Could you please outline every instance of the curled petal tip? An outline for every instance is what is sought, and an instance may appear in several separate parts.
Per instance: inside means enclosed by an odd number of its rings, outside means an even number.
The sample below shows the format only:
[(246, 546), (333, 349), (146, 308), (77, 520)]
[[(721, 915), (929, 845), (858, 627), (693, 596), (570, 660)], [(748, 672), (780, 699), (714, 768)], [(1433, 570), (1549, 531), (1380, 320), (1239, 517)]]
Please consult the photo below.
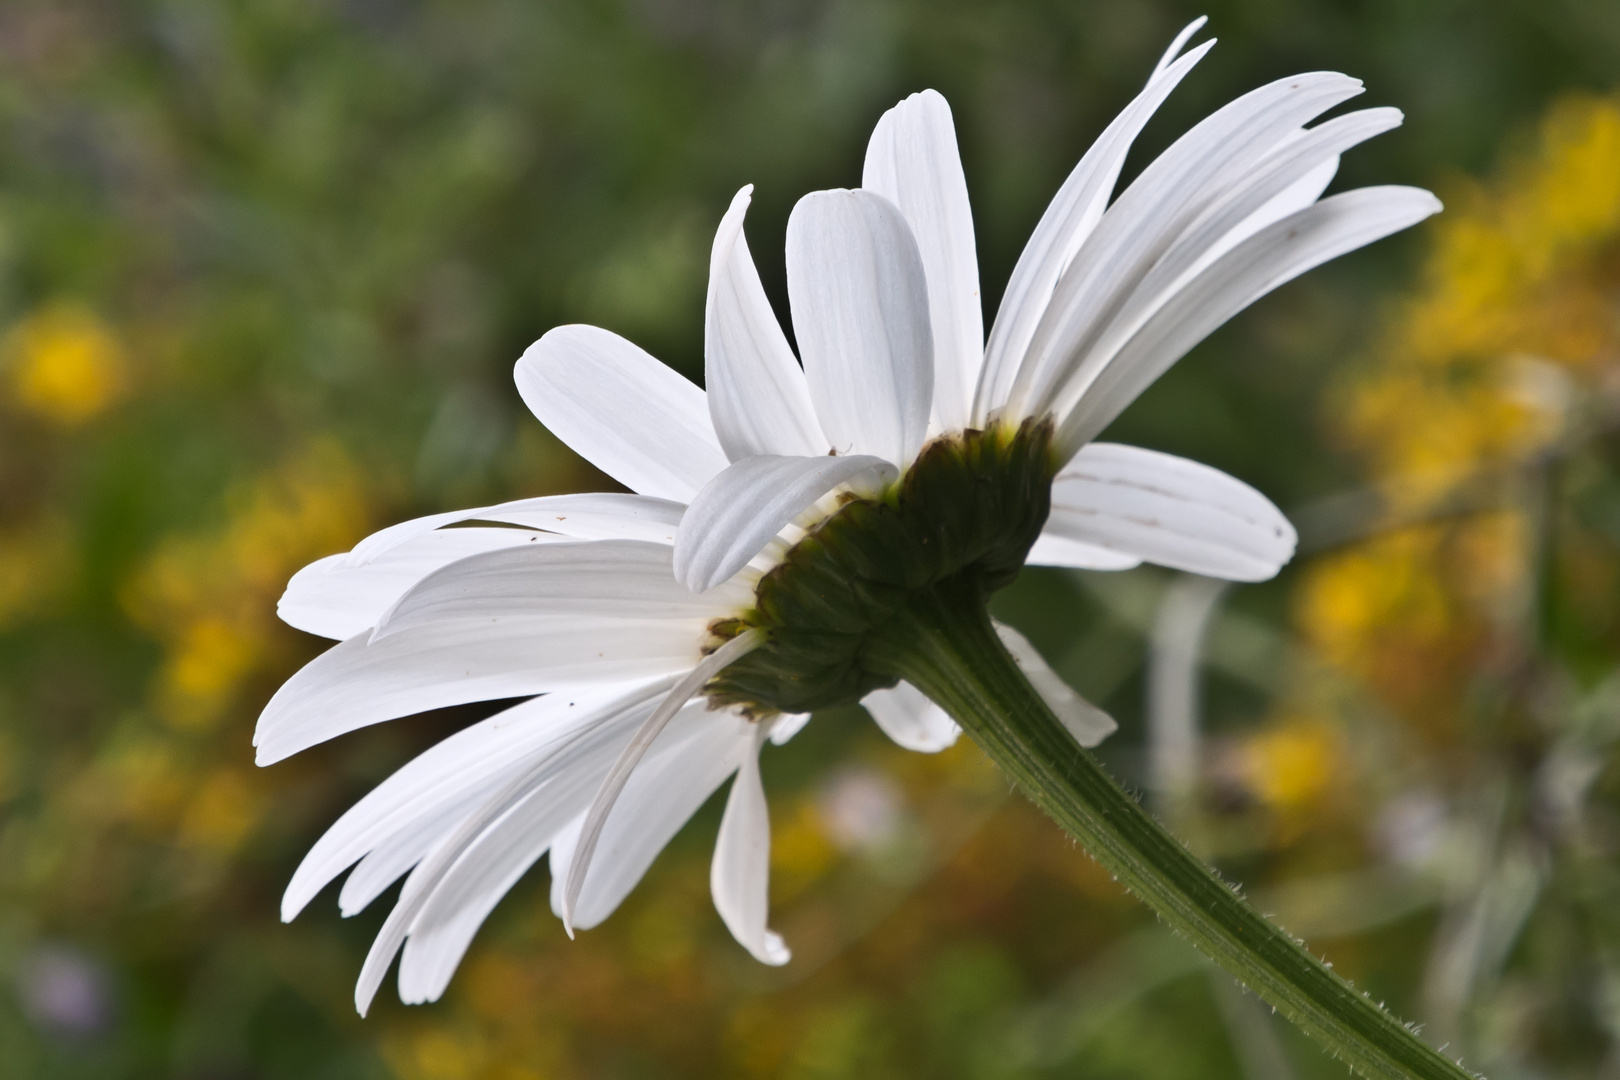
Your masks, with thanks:
[(773, 931), (767, 931), (762, 949), (754, 955), (761, 962), (771, 966), (783, 966), (791, 960), (792, 954), (791, 950), (780, 935)]

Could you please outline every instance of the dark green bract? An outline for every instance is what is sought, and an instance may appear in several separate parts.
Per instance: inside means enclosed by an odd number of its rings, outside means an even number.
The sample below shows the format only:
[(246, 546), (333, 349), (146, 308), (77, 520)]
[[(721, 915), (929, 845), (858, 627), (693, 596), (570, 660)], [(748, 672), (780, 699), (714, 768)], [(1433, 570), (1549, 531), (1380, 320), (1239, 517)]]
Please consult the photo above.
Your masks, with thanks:
[(1046, 521), (1056, 464), (1051, 453), (1051, 423), (1027, 421), (1017, 429), (997, 428), (939, 438), (925, 446), (909, 471), (881, 500), (853, 499), (810, 532), (758, 584), (755, 610), (710, 628), (723, 640), (752, 627), (766, 631), (769, 643), (734, 663), (707, 686), (707, 697), (716, 704), (741, 705), (757, 713), (804, 712), (857, 702), (871, 690), (895, 685), (898, 676), (869, 653), (873, 635), (922, 595), (940, 587), (986, 596), (1013, 581)]

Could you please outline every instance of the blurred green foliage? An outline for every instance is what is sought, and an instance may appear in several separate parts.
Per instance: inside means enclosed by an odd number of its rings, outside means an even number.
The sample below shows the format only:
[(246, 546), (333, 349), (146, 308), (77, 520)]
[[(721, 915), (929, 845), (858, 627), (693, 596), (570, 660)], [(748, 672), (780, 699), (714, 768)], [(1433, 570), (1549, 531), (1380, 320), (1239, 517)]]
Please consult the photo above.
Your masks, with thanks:
[[(709, 1077), (1329, 1076), (1338, 1066), (1226, 989), (1004, 784), (969, 745), (929, 759), (888, 748), (858, 713), (827, 715), (765, 763), (773, 801), (775, 918), (797, 955), (780, 973), (754, 967), (722, 930), (707, 900), (708, 807), (607, 926), (569, 944), (547, 910), (539, 871), (502, 905), (441, 1004), (354, 1017), (349, 990), (381, 912), (340, 921), (328, 896), (286, 928), (276, 898), (303, 850), (344, 807), (409, 755), (476, 715), (464, 710), (363, 731), (263, 773), (251, 767), (252, 718), (277, 683), (322, 646), (274, 621), (274, 600), (290, 572), (394, 519), (503, 497), (609, 486), (526, 416), (510, 384), (510, 362), (546, 328), (572, 320), (604, 324), (700, 379), (703, 281), (711, 230), (736, 187), (756, 183), (751, 245), (774, 301), (784, 305), (780, 237), (789, 208), (807, 189), (854, 184), (870, 123), (905, 92), (935, 86), (954, 106), (992, 301), (1046, 199), (1184, 22), (1205, 12), (1222, 43), (1147, 131), (1136, 165), (1200, 115), (1263, 80), (1312, 67), (1347, 70), (1410, 121), (1346, 160), (1341, 184), (1412, 181), (1471, 198), (1467, 176), (1533, 146), (1535, 118), (1566, 93), (1610, 90), (1620, 42), (1612, 0), (1228, 0), (1200, 11), (1169, 3), (696, 0), (176, 0), (124, 3), (0, 2), (0, 979), (0, 1072), (9, 1077)], [(1508, 1073), (1587, 1075), (1616, 1067), (1612, 968), (1571, 961), (1620, 947), (1608, 910), (1619, 893), (1605, 832), (1568, 862), (1535, 832), (1526, 767), (1561, 746), (1612, 800), (1600, 683), (1616, 660), (1607, 623), (1579, 637), (1512, 638), (1575, 686), (1535, 724), (1422, 728), (1435, 703), (1466, 718), (1496, 654), (1438, 644), (1416, 705), (1365, 648), (1422, 613), (1346, 623), (1328, 598), (1434, 573), (1418, 556), (1373, 552), (1351, 566), (1319, 560), (1229, 601), (1209, 640), (1207, 779), (1188, 834), (1360, 982), (1415, 1019), (1448, 1009), (1446, 1037)], [(1110, 437), (1210, 460), (1292, 508), (1407, 467), (1366, 452), (1390, 431), (1338, 422), (1373, 390), (1344, 380), (1352, 357), (1401, 354), (1396, 301), (1432, 231), (1353, 256), (1285, 290), (1195, 352), (1118, 423)], [(1105, 756), (1125, 777), (1144, 783), (1143, 656), (1166, 577), (1029, 574), (1002, 602), (1068, 678), (1125, 722)], [(1433, 973), (1472, 915), (1378, 838), (1486, 818), (1484, 876), (1536, 909), (1547, 877), (1584, 900), (1506, 940), (1485, 994)], [(1578, 483), (1546, 497), (1612, 529), (1620, 498), (1598, 450)], [(1577, 544), (1568, 594), (1614, 597), (1612, 543)], [(1615, 307), (1601, 229), (1572, 273)], [(850, 791), (886, 809), (875, 832), (839, 825)], [(1474, 769), (1414, 771), (1394, 765), (1467, 756)], [(1601, 397), (1594, 360), (1575, 392)]]

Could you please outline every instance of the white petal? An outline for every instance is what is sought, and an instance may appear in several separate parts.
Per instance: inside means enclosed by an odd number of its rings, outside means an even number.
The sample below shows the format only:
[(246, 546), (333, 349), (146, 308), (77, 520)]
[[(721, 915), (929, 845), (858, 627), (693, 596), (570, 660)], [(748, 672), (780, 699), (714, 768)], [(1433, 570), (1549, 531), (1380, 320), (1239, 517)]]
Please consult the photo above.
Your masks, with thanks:
[[(485, 822), (486, 813), (467, 820), (408, 877), (401, 897), (372, 945), (356, 989), (356, 1003), (363, 1016), (394, 954), (404, 947), (399, 976), (399, 996), (404, 1003), (415, 1004), (438, 999), (480, 925), (507, 891), (542, 854), (566, 815), (588, 799), (591, 779), (598, 777), (612, 758), (599, 752), (593, 760), (576, 762), (574, 772), (553, 778), (538, 790), (526, 791), (516, 803), (504, 798), (496, 804), (501, 810), (493, 823)], [(424, 908), (442, 897), (455, 899), (457, 906), (436, 912), (431, 925), (423, 926)], [(437, 859), (455, 858), (450, 870), (440, 869)], [(464, 840), (464, 833), (479, 829), (473, 841)]]
[(563, 888), (561, 916), (569, 936), (573, 934), (572, 919), (609, 817), (638, 765), (672, 718), (711, 679), (731, 663), (764, 644), (766, 640), (763, 630), (750, 629), (733, 638), (708, 655), (674, 687), (641, 726), (614, 763), (597, 792), (586, 814)]
[(1164, 52), (1150, 75), (1149, 84), (1161, 79), (1176, 60), (1189, 39), (1208, 22), (1207, 16), (1200, 16), (1191, 22), (1180, 31)]
[(548, 867), (551, 880), (549, 896), (551, 910), (560, 920), (563, 916), (567, 881), (585, 819), (586, 811), (582, 809), (551, 841), (548, 860)]
[(1267, 498), (1248, 485), (1220, 471), (1180, 457), (1117, 444), (1095, 443), (1085, 446), (1054, 480), (1047, 533), (1111, 550), (1127, 556), (1207, 576), (1251, 582), (1270, 578), (1292, 557), (1297, 537), (1289, 521)]
[(431, 852), (447, 840), (487, 797), (488, 789), (484, 789), (447, 804), (435, 804), (433, 816), (411, 816), (364, 855), (344, 879), (339, 895), (339, 910), (345, 918), (360, 913)]
[(862, 704), (878, 725), (895, 743), (906, 749), (926, 753), (939, 752), (953, 745), (962, 730), (946, 712), (909, 683), (902, 681), (892, 688), (873, 691), (862, 699)]
[(1220, 258), (1170, 298), (1099, 373), (1071, 414), (1062, 420), (1057, 442), (1060, 455), (1069, 456), (1100, 432), (1161, 373), (1217, 327), (1268, 292), (1317, 265), (1410, 226), (1439, 211), (1440, 203), (1426, 190), (1402, 187), (1375, 187), (1355, 190), (1328, 198), (1267, 227)]
[(1318, 199), (1337, 173), (1341, 158), (1335, 154), (1314, 167), (1263, 204), (1218, 241), (1207, 248), (1186, 275), (1191, 278), (1239, 243), (1277, 221), (1311, 205)]
[(640, 541), (606, 540), (511, 547), (465, 558), (432, 573), (407, 592), (377, 624), (376, 642), (411, 628), (448, 621), (473, 620), (488, 626), (504, 622), (543, 623), (621, 619), (632, 621), (672, 620), (700, 628), (711, 620), (752, 606), (752, 587), (747, 581), (732, 581), (700, 598), (674, 580), (671, 547)]
[(682, 503), (642, 495), (615, 493), (579, 493), (516, 501), (489, 508), (481, 519), (529, 527), (572, 538), (591, 540), (633, 540), (670, 545), (685, 509)]
[(259, 765), (268, 765), (331, 738), (371, 724), (452, 705), (657, 679), (687, 671), (699, 660), (704, 622), (605, 619), (497, 624), (458, 622), (400, 632), (372, 643), (370, 631), (334, 646), (305, 666), (279, 689), (259, 718), (254, 740)]
[(256, 736), (260, 762), (267, 764), (313, 744), (370, 723), (453, 704), (657, 677), (692, 668), (709, 621), (747, 606), (753, 597), (747, 582), (732, 581), (699, 599), (674, 581), (668, 546), (638, 541), (599, 541), (516, 547), (469, 557), (432, 573), (404, 596), (371, 634), (350, 639), (317, 658), (286, 683), (265, 708)]
[(582, 493), (531, 498), (426, 516), (393, 525), (365, 538), (346, 557), (352, 565), (361, 566), (413, 539), (452, 524), (480, 520), (522, 525), (580, 539), (634, 539), (672, 544), (685, 503), (635, 494), (611, 493)]
[(716, 477), (694, 498), (683, 519), (674, 549), (674, 575), (694, 593), (711, 589), (735, 575), (785, 527), (839, 485), (864, 480), (866, 487), (880, 487), (897, 479), (898, 471), (884, 459), (867, 455), (847, 456), (789, 457), (761, 455), (738, 461)]
[[(549, 694), (523, 702), (449, 736), (401, 767), (342, 815), (308, 852), (289, 884), (282, 900), (282, 918), (289, 921), (330, 881), (358, 859), (401, 837), (416, 837), (415, 842), (401, 845), (403, 864), (375, 883), (355, 887), (352, 874), (341, 905), (347, 915), (359, 910), (410, 866), (479, 802), (516, 772), (533, 766), (535, 757), (582, 729), (625, 707), (625, 700), (651, 700), (665, 692), (675, 679), (668, 679), (577, 694)], [(414, 858), (402, 853), (414, 849)]]
[[(1255, 163), (1211, 201), (1210, 206), (1179, 237), (1143, 280), (1136, 294), (1115, 319), (1130, 331), (1163, 303), (1163, 296), (1244, 240), (1277, 221), (1312, 204), (1336, 172), (1340, 153), (1402, 124), (1401, 111), (1387, 107), (1355, 111), (1285, 137), (1273, 151)], [(1119, 332), (1111, 326), (1109, 336)]]
[(527, 349), (514, 368), (519, 392), (534, 415), (564, 443), (611, 477), (638, 493), (685, 502), (727, 463), (714, 431), (703, 391), (629, 341), (598, 327), (573, 325), (554, 328)]
[(277, 605), (277, 615), (292, 627), (325, 637), (342, 640), (374, 627), (381, 616), (406, 592), (428, 574), (461, 558), (505, 547), (561, 540), (565, 538), (523, 529), (497, 528), (459, 528), (428, 532), (391, 549), (377, 559), (355, 566), (348, 553), (330, 556), (307, 565), (293, 576)]
[(1172, 244), (1237, 182), (1310, 119), (1362, 91), (1358, 81), (1336, 73), (1315, 73), (1278, 80), (1240, 97), (1201, 121), (1146, 167), (1104, 215), (1067, 271), (1059, 278), (1006, 401), (1010, 417), (1037, 416), (1050, 412), (1059, 396), (1085, 388), (1096, 362), (1092, 348)]
[[(569, 764), (569, 776), (559, 776), (480, 835), (445, 876), (412, 924), (401, 964), (401, 997), (408, 1002), (436, 999), (442, 992), (480, 924), (521, 875), (551, 846), (554, 875), (572, 854), (560, 857), (555, 845), (566, 837), (571, 844), (594, 787), (605, 773), (609, 759), (599, 756)], [(607, 825), (578, 907), (576, 926), (592, 927), (607, 917), (630, 892), (671, 838), (736, 768), (753, 737), (745, 721), (711, 713), (704, 702), (684, 708), (657, 741), (623, 792)]]
[(1117, 723), (1106, 713), (1087, 702), (1072, 690), (1046, 663), (1034, 646), (1015, 629), (996, 621), (994, 627), (1002, 642), (1035, 690), (1082, 747), (1094, 747), (1117, 729)]
[(1066, 180), (1037, 224), (1011, 275), (990, 335), (974, 403), (973, 424), (982, 427), (1005, 404), (1058, 280), (1100, 220), (1134, 139), (1172, 90), (1215, 43), (1210, 40), (1167, 66), (1115, 119), (1087, 151)]
[[(676, 833), (747, 757), (754, 756), (756, 726), (731, 711), (711, 711), (704, 702), (693, 702), (678, 714), (634, 772), (604, 828), (573, 917), (575, 927), (590, 928), (603, 922), (622, 902)], [(565, 860), (553, 857), (553, 882), (566, 880), (572, 849)]]
[(1050, 520), (1026, 556), (1026, 564), (1106, 571), (1126, 570), (1140, 565), (1142, 559), (1097, 545), (1074, 540), (1055, 532)]
[[(411, 872), (369, 952), (356, 985), (356, 1009), (364, 1015), (392, 959), (444, 885), (453, 889), (482, 881), (481, 874), (510, 869), (493, 845), (484, 847), (476, 857), (470, 857), (470, 849), (503, 820), (520, 819), (525, 828), (505, 831), (502, 838), (517, 836), (515, 843), (522, 853), (544, 852), (544, 838), (554, 833), (576, 809), (590, 787), (656, 699), (629, 700), (625, 709), (595, 724), (588, 725), (542, 761), (522, 771), (497, 788)], [(409, 973), (402, 964), (402, 996), (408, 1001), (423, 999), (424, 967), (430, 968), (450, 950), (442, 949), (429, 956), (418, 955)], [(499, 896), (497, 892), (472, 922), (466, 940)], [(456, 951), (447, 966), (452, 970), (461, 953)], [(465, 913), (470, 907), (464, 903), (458, 910)], [(538, 851), (532, 847), (539, 837)]]
[(773, 745), (779, 746), (784, 745), (802, 730), (811, 718), (812, 714), (807, 713), (782, 714), (777, 717), (770, 727), (769, 739)]
[(770, 846), (768, 807), (760, 776), (758, 761), (759, 740), (755, 739), (743, 758), (727, 802), (711, 866), (711, 890), (715, 906), (732, 935), (759, 961), (772, 965), (786, 964), (791, 955), (781, 936), (768, 929)]
[(838, 454), (873, 454), (902, 467), (908, 465), (925, 437), (932, 402), (933, 368), (927, 286), (917, 245), (902, 215), (888, 200), (867, 191), (834, 190), (810, 193), (795, 206), (787, 227), (787, 276), (794, 325), (812, 398), (822, 428)]
[(984, 350), (983, 319), (972, 216), (949, 104), (938, 92), (927, 90), (909, 97), (883, 115), (873, 131), (866, 154), (862, 186), (887, 198), (902, 212), (917, 243), (926, 277), (934, 356), (933, 424), (936, 431), (950, 432), (966, 428)]
[[(1139, 247), (1140, 260), (1103, 283), (1104, 288), (1087, 298), (1072, 294), (1076, 306), (1070, 312), (1049, 312), (1051, 328), (1067, 323), (1050, 348), (1076, 350), (1062, 365), (1071, 372), (1067, 386), (1054, 386), (1037, 407), (1064, 416), (1127, 341), (1183, 287), (1227, 251), (1260, 230), (1312, 203), (1331, 178), (1340, 152), (1399, 125), (1402, 118), (1397, 109), (1368, 109), (1338, 117), (1314, 128), (1286, 133), (1273, 149), (1224, 182), (1218, 169), (1201, 178), (1207, 196), (1184, 201), (1187, 205), (1206, 204), (1160, 255), (1158, 243)], [(1093, 301), (1110, 288), (1119, 299), (1109, 307), (1098, 307)], [(1096, 323), (1084, 326), (1081, 311), (1098, 314)], [(1135, 279), (1127, 294), (1119, 282)], [(1152, 225), (1145, 221), (1138, 226), (1146, 233)]]
[(733, 462), (756, 454), (823, 455), (830, 445), (817, 420), (804, 374), (791, 350), (767, 298), (747, 246), (742, 225), (753, 187), (749, 185), (737, 193), (716, 234), (711, 259), (705, 335), (707, 403), (720, 445)]

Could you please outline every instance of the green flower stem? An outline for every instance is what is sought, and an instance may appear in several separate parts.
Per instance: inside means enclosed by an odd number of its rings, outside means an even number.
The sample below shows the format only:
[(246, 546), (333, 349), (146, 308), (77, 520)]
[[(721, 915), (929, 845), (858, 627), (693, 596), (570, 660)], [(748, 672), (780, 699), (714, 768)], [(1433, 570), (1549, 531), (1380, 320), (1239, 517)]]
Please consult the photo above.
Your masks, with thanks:
[(1149, 815), (1072, 737), (1033, 689), (993, 631), (980, 585), (968, 575), (959, 575), (912, 594), (911, 600), (868, 639), (863, 660), (875, 670), (906, 679), (952, 715), (1039, 806), (1065, 828), (1091, 855), (1180, 934), (1363, 1076), (1393, 1080), (1468, 1080), (1471, 1074), (1432, 1048), (1261, 915)]

